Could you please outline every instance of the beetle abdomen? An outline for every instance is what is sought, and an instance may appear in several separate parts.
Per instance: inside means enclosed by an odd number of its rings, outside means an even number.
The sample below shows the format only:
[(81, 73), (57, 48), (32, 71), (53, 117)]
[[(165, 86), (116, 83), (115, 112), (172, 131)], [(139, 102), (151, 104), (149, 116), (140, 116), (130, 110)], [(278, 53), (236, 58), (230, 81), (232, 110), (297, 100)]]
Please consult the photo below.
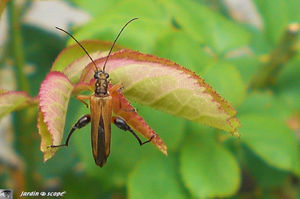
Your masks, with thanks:
[(91, 112), (91, 121), (92, 125), (91, 132), (91, 136), (93, 156), (96, 164), (101, 167), (105, 164), (110, 152), (110, 146), (111, 128), (112, 106), (112, 97), (110, 96), (104, 97), (100, 97), (93, 95), (90, 100), (91, 108), (90, 106)]

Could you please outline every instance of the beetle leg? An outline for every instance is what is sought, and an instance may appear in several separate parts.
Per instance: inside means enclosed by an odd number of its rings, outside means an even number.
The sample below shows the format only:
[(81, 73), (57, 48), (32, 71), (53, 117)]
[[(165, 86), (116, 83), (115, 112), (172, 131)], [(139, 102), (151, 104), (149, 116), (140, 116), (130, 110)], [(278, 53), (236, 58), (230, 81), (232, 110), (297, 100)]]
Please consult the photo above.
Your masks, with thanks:
[(119, 83), (114, 85), (109, 89), (110, 94), (111, 93), (112, 93), (124, 88), (123, 84), (122, 83)]
[[(115, 85), (111, 88), (110, 88), (109, 92), (110, 90), (110, 93), (118, 92), (122, 92), (121, 91), (124, 87), (122, 83), (119, 83)], [(136, 109), (132, 108), (134, 109), (126, 109), (122, 108), (121, 100), (119, 98), (118, 101), (119, 101), (118, 103), (119, 105), (118, 110), (121, 110), (125, 112), (136, 112)]]
[(128, 131), (134, 135), (134, 136), (138, 141), (140, 145), (141, 145), (145, 144), (149, 142), (155, 137), (154, 135), (148, 140), (144, 142), (142, 142), (140, 138), (137, 135), (126, 122), (125, 120), (120, 117), (112, 117), (112, 120), (115, 125), (122, 130), (127, 131)]
[(90, 96), (86, 95), (78, 95), (77, 94), (76, 99), (83, 103), (87, 106), (87, 109), (89, 107), (87, 102), (83, 101), (86, 100), (90, 99)]
[(75, 124), (70, 131), (66, 140), (65, 144), (57, 145), (52, 145), (50, 146), (51, 148), (64, 146), (68, 146), (69, 141), (71, 136), (76, 129), (79, 129), (85, 126), (89, 123), (91, 119), (89, 114), (82, 116)]

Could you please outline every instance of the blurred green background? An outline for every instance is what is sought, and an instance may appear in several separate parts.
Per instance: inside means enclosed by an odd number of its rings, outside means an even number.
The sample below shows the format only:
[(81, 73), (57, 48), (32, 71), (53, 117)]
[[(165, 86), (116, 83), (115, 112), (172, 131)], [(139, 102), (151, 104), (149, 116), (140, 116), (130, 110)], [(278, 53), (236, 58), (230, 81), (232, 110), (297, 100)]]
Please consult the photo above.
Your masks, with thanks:
[[(295, 199), (300, 198), (300, 67), (299, 44), (300, 0), (245, 0), (241, 1), (225, 0), (151, 0), (147, 1), (133, 0), (120, 0), (102, 1), (84, 0), (54, 1), (71, 9), (77, 8), (78, 13), (63, 10), (56, 6), (40, 11), (40, 16), (34, 14), (33, 19), (44, 18), (47, 12), (52, 13), (47, 16), (53, 25), (30, 23), (28, 14), (34, 5), (46, 3), (42, 1), (13, 1), (1, 0), (0, 5), (1, 20), (7, 25), (0, 26), (0, 35), (3, 41), (0, 45), (0, 88), (11, 90), (22, 90), (27, 92), (33, 97), (37, 95), (41, 83), (50, 69), (51, 65), (58, 54), (71, 41), (64, 35), (58, 35), (53, 26), (59, 26), (63, 23), (56, 15), (64, 14), (71, 18), (80, 18), (82, 11), (87, 19), (78, 23), (71, 20), (64, 22), (65, 28), (71, 31), (78, 40), (91, 39), (113, 41), (122, 26), (130, 19), (136, 17), (140, 18), (126, 29), (117, 43), (127, 48), (169, 59), (196, 72), (236, 109), (242, 126), (239, 130), (242, 137), (238, 139), (225, 132), (194, 123), (136, 104), (138, 111), (167, 144), (170, 156), (166, 157), (150, 144), (140, 147), (132, 135), (123, 132), (112, 126), (111, 154), (106, 165), (102, 169), (96, 166), (91, 153), (89, 125), (75, 133), (68, 148), (61, 148), (52, 159), (44, 163), (39, 149), (40, 138), (37, 132), (37, 108), (33, 107), (16, 112), (2, 119), (0, 125), (0, 188), (12, 188), (17, 199), (22, 191), (66, 191), (64, 198), (110, 198), (114, 199), (129, 198), (179, 198), (234, 198)], [(72, 98), (69, 106), (65, 128), (65, 135), (80, 116), (88, 112), (85, 106)]]

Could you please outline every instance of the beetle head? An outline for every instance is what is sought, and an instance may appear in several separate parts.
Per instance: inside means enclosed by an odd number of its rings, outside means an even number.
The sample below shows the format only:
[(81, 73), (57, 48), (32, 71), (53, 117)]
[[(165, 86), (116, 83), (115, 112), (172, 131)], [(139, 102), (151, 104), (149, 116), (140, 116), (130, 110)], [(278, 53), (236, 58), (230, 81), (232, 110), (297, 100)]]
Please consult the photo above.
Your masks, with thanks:
[(109, 78), (109, 74), (101, 70), (100, 71), (96, 71), (94, 74), (94, 78), (97, 80), (98, 79), (108, 79)]

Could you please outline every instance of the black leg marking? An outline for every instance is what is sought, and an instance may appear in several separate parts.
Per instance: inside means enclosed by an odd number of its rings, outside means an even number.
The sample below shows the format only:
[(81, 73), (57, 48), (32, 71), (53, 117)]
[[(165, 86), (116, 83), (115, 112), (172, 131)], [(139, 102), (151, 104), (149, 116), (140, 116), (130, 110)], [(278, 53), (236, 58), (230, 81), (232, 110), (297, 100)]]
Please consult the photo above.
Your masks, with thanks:
[(130, 109), (132, 110), (126, 109), (121, 108), (122, 111), (129, 112), (136, 112), (136, 109)]
[(76, 129), (79, 129), (85, 126), (89, 123), (91, 119), (89, 114), (82, 116), (75, 124), (70, 131), (66, 140), (65, 144), (57, 145), (51, 145), (50, 147), (52, 148), (57, 147), (68, 146), (69, 141), (71, 136)]
[(151, 141), (154, 137), (154, 135), (148, 140), (144, 142), (142, 142), (140, 138), (137, 135), (130, 127), (126, 122), (126, 121), (119, 117), (116, 117), (114, 121), (113, 121), (116, 126), (122, 130), (131, 132), (138, 141), (140, 145), (143, 145)]
[(89, 106), (87, 102), (83, 101), (80, 101), (85, 104), (88, 109), (89, 107)]
[(136, 112), (136, 108), (135, 110), (134, 108), (129, 110), (130, 109), (126, 109), (122, 108), (121, 101), (120, 99), (119, 101), (119, 106), (120, 110), (127, 112)]

